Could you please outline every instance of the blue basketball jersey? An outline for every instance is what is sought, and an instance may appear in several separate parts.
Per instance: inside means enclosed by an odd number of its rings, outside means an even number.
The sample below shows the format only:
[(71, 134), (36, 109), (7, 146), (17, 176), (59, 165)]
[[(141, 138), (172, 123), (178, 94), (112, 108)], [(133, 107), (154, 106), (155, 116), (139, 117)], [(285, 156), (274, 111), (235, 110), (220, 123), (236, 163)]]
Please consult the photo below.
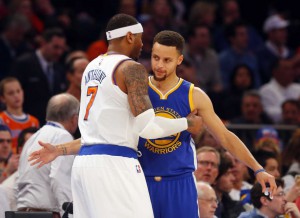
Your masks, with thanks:
[[(139, 159), (140, 162), (144, 171), (145, 176), (173, 176), (195, 171), (196, 158), (195, 157), (195, 145), (190, 133), (187, 130), (179, 133), (163, 138), (148, 140), (140, 138), (138, 148), (142, 155)], [(149, 95), (156, 115), (173, 119), (185, 117), (194, 109), (192, 94), (194, 85), (182, 79), (179, 80), (178, 84), (164, 95), (152, 84), (149, 77)]]

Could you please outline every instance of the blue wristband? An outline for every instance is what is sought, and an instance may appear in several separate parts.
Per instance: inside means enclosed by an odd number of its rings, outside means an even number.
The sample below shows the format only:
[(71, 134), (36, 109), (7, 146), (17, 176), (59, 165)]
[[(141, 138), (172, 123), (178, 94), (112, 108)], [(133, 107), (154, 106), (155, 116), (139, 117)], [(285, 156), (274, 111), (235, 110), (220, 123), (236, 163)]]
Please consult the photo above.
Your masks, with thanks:
[(261, 172), (266, 172), (265, 169), (261, 168), (263, 169), (258, 169), (258, 170), (254, 172), (254, 173), (255, 178), (257, 174)]

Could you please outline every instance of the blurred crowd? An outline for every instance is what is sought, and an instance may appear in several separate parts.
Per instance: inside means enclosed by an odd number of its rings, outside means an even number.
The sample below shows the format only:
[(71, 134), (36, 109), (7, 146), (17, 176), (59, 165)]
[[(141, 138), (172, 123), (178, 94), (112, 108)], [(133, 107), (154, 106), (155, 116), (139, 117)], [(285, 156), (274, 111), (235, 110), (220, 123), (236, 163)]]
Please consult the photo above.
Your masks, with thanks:
[[(27, 139), (42, 126), (46, 123), (47, 103), (52, 96), (65, 92), (80, 100), (80, 86), (82, 74), (89, 61), (106, 52), (105, 26), (108, 19), (116, 13), (125, 13), (136, 17), (143, 26), (143, 49), (139, 60), (151, 74), (151, 52), (153, 36), (161, 30), (172, 30), (181, 33), (185, 38), (184, 60), (177, 70), (178, 76), (193, 83), (205, 91), (211, 99), (217, 114), (243, 141), (264, 168), (278, 179), (279, 189), (276, 197), (282, 197), (283, 211), (272, 212), (277, 216), (294, 207), (288, 203), (295, 202), (300, 209), (300, 185), (295, 182), (295, 175), (300, 174), (300, 76), (300, 20), (296, 1), (256, 0), (185, 0), (113, 0), (109, 1), (77, 0), (0, 0), (0, 96), (1, 104), (0, 123), (0, 194), (3, 190), (9, 201), (6, 209), (16, 210), (16, 200), (12, 190), (16, 179), (10, 179), (18, 168), (21, 149)], [(260, 210), (267, 205), (255, 204), (255, 191), (260, 190), (251, 172), (243, 164), (221, 148), (207, 130), (196, 138), (198, 168), (195, 172), (199, 187), (204, 192), (199, 192), (200, 205), (209, 204), (201, 208), (210, 208), (218, 218), (228, 217), (237, 218), (242, 211)], [(78, 129), (70, 132), (77, 138), (80, 134)], [(211, 198), (206, 201), (204, 197), (212, 194)]]

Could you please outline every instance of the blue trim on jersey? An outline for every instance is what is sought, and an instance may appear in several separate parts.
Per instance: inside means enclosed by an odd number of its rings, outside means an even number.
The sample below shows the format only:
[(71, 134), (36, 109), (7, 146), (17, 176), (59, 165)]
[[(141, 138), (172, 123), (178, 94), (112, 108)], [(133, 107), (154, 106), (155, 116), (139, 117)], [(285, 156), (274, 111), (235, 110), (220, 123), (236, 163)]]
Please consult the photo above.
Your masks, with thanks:
[(16, 122), (23, 123), (28, 121), (29, 117), (29, 115), (24, 113), (25, 117), (26, 118), (20, 119), (18, 118), (13, 115), (7, 111), (4, 111), (10, 118)]
[[(183, 174), (190, 173), (195, 170), (195, 150), (193, 140), (190, 133), (188, 131), (184, 131), (167, 137), (152, 140), (148, 140), (141, 138), (139, 139), (138, 150), (142, 152), (142, 156), (138, 158), (144, 171), (145, 176), (177, 176)], [(149, 96), (155, 112), (156, 116), (160, 116), (173, 119), (185, 117), (191, 112), (189, 95), (190, 91), (191, 83), (184, 81), (178, 87), (168, 94), (167, 99), (162, 99), (159, 93), (153, 87), (149, 86), (148, 90)]]
[(134, 150), (128, 147), (115, 145), (107, 144), (95, 144), (91, 145), (83, 145), (80, 150), (78, 155), (98, 155), (96, 154), (103, 155), (120, 156), (124, 157), (133, 158), (137, 159), (137, 151)]

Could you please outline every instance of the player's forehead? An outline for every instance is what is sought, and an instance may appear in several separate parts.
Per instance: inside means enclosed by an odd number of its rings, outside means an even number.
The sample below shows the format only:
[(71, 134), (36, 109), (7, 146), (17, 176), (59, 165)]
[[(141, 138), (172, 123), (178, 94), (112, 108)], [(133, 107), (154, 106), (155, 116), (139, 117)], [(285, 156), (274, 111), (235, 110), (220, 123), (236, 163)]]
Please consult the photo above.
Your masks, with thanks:
[(157, 42), (156, 41), (153, 45), (152, 50), (152, 55), (159, 56), (161, 58), (173, 58), (178, 56), (179, 55), (178, 51), (175, 46), (168, 46), (160, 44)]

